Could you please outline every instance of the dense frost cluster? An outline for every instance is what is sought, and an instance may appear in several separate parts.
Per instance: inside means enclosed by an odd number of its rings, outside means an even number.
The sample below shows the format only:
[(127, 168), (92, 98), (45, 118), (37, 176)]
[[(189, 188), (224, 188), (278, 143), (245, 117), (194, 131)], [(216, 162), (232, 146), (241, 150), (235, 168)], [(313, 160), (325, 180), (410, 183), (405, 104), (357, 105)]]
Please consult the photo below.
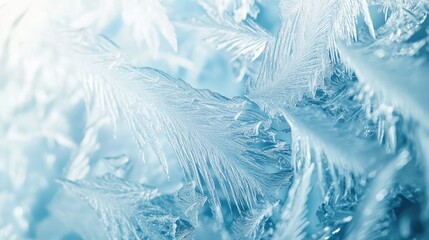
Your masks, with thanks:
[(429, 0), (61, 0), (0, 0), (0, 239), (280, 239), (429, 239), (429, 17)]

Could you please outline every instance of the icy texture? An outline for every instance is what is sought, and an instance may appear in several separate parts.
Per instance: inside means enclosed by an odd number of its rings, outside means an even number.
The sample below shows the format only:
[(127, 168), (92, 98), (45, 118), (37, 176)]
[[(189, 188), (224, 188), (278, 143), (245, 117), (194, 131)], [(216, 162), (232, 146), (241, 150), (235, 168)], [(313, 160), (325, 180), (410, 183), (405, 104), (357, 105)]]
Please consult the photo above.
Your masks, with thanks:
[[(79, 33), (82, 37), (77, 45), (82, 54), (87, 54), (91, 56), (90, 63), (85, 62), (82, 68), (86, 70), (82, 79), (87, 88), (88, 97), (96, 96), (92, 100), (92, 105), (101, 109), (102, 114), (108, 115), (114, 124), (120, 117), (126, 121), (142, 153), (146, 144), (154, 151), (167, 175), (169, 170), (166, 155), (158, 140), (164, 133), (185, 174), (195, 180), (200, 190), (203, 191), (203, 180), (207, 187), (209, 195), (213, 198), (214, 210), (219, 212), (220, 208), (219, 198), (215, 188), (215, 182), (219, 184), (229, 204), (234, 203), (240, 210), (245, 207), (252, 208), (256, 201), (257, 197), (264, 197), (264, 189), (270, 187), (273, 192), (276, 185), (281, 185), (278, 177), (265, 170), (257, 161), (266, 158), (270, 158), (269, 154), (251, 145), (254, 140), (247, 138), (246, 134), (252, 131), (261, 124), (270, 124), (266, 115), (252, 108), (252, 103), (245, 99), (239, 98), (229, 99), (206, 90), (196, 90), (182, 80), (173, 78), (165, 73), (149, 68), (139, 68), (129, 65), (126, 59), (121, 58), (121, 54), (114, 45), (102, 38), (97, 38), (84, 33)], [(93, 51), (88, 46), (97, 46)], [(216, 212), (219, 218), (222, 213)]]
[(108, 174), (103, 177), (92, 180), (83, 180), (75, 182), (66, 181), (62, 182), (65, 187), (71, 191), (75, 192), (87, 201), (97, 212), (111, 239), (143, 239), (148, 238), (153, 239), (190, 238), (194, 228), (193, 224), (197, 225), (197, 218), (196, 213), (200, 207), (204, 204), (206, 198), (198, 196), (193, 192), (193, 188), (187, 187), (182, 188), (175, 196), (166, 195), (160, 196), (156, 189), (147, 188), (136, 184), (131, 184)]
[(273, 239), (305, 239), (306, 234), (304, 230), (309, 223), (306, 217), (308, 211), (306, 205), (311, 188), (310, 186), (312, 173), (314, 168), (314, 163), (306, 168), (305, 172), (300, 174), (295, 180), (289, 191), (288, 197), (278, 223), (276, 226), (276, 230), (274, 234)]
[(108, 0), (104, 1), (0, 0), (0, 239), (429, 239), (429, 17), (429, 0)]

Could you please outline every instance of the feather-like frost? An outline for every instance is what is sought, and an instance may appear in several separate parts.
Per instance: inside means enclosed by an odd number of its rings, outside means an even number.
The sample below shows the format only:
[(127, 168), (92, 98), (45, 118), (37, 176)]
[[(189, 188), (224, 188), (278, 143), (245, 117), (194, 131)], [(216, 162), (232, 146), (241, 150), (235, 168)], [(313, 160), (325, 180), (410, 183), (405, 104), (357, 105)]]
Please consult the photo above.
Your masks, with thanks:
[(214, 45), (218, 50), (222, 49), (228, 52), (231, 56), (231, 62), (238, 58), (243, 57), (250, 61), (256, 60), (263, 52), (269, 42), (273, 41), (274, 39), (269, 32), (259, 25), (254, 20), (249, 19), (237, 22), (229, 15), (221, 16), (216, 15), (213, 4), (206, 2), (200, 2), (208, 14), (209, 16), (203, 19), (196, 21), (192, 24), (186, 24), (193, 28), (197, 29), (199, 34), (202, 34), (206, 41)]
[(80, 42), (75, 45), (75, 50), (80, 53), (84, 53), (90, 56), (84, 64), (83, 82), (92, 100), (98, 102), (102, 112), (109, 116), (115, 122), (122, 118), (127, 123), (142, 152), (146, 145), (155, 152), (163, 165), (164, 169), (168, 174), (167, 160), (158, 140), (163, 136), (167, 136), (169, 142), (179, 161), (185, 175), (195, 180), (199, 189), (203, 190), (203, 180), (207, 187), (208, 191), (213, 200), (216, 213), (221, 216), (218, 195), (215, 188), (215, 184), (219, 184), (229, 203), (234, 202), (239, 208), (252, 207), (258, 197), (268, 197), (271, 193), (265, 189), (275, 190), (275, 186), (282, 185), (282, 175), (272, 175), (263, 168), (259, 161), (271, 158), (268, 153), (251, 145), (254, 140), (250, 137), (257, 126), (270, 124), (269, 118), (254, 107), (258, 107), (248, 100), (240, 98), (229, 99), (206, 90), (196, 90), (182, 80), (174, 78), (160, 71), (149, 68), (139, 68), (128, 64), (122, 53), (110, 42), (103, 38), (80, 32), (76, 34)]
[(177, 52), (177, 39), (174, 27), (171, 23), (166, 13), (166, 9), (162, 5), (159, 0), (124, 0), (122, 5), (123, 9), (122, 16), (124, 23), (131, 26), (132, 34), (139, 45), (143, 42), (147, 44), (149, 51), (155, 53), (158, 51), (160, 44), (160, 34), (164, 37), (173, 50)]
[(385, 59), (377, 57), (367, 49), (356, 47), (350, 47), (342, 46), (340, 49), (341, 55), (345, 58), (352, 69), (356, 72), (358, 79), (368, 85), (376, 93), (384, 99), (384, 103), (398, 108), (406, 116), (411, 117), (427, 128), (429, 128), (428, 121), (420, 121), (420, 119), (429, 119), (429, 95), (426, 93), (429, 88), (429, 81), (427, 71), (429, 67), (427, 60), (423, 59), (415, 59), (411, 57), (400, 57)]
[(377, 169), (381, 163), (387, 160), (388, 156), (376, 143), (368, 143), (368, 140), (360, 138), (354, 134), (353, 129), (348, 129), (345, 127), (336, 127), (333, 121), (320, 110), (316, 107), (303, 107), (299, 108), (290, 108), (285, 110), (284, 114), (291, 126), (294, 136), (296, 136), (296, 140), (300, 139), (309, 141), (309, 148), (313, 149), (318, 160), (321, 161), (322, 157), (324, 153), (332, 164), (332, 167), (338, 168), (340, 173), (352, 173), (361, 174), (369, 170)]
[(301, 174), (295, 177), (294, 182), (291, 187), (285, 204), (284, 205), (279, 221), (276, 225), (276, 228), (274, 233), (273, 238), (278, 240), (283, 239), (294, 239), (298, 240), (306, 238), (306, 234), (305, 229), (308, 226), (309, 222), (307, 219), (307, 215), (308, 211), (307, 204), (308, 197), (311, 190), (311, 183), (312, 175), (314, 168), (314, 164), (310, 164)]
[(102, 119), (97, 119), (87, 122), (89, 123), (84, 136), (78, 148), (71, 159), (69, 164), (66, 169), (66, 178), (73, 181), (78, 179), (82, 179), (86, 177), (90, 170), (90, 154), (98, 150), (99, 148), (99, 144), (97, 140), (97, 136), (99, 129), (106, 123), (106, 118), (100, 118)]
[[(251, 17), (256, 18), (259, 12), (259, 8), (255, 5), (257, 0), (214, 0), (213, 4), (218, 14), (222, 17), (228, 14), (233, 14), (234, 16), (234, 20), (237, 22), (245, 20), (248, 16), (249, 15)], [(197, 0), (201, 3), (207, 3), (211, 1), (203, 0)]]
[[(148, 188), (143, 185), (130, 183), (123, 180), (112, 175), (106, 175), (102, 177), (90, 180), (81, 180), (74, 182), (66, 180), (61, 182), (67, 189), (77, 194), (89, 203), (99, 216), (101, 221), (104, 225), (111, 239), (145, 239), (149, 238), (166, 239), (186, 239), (192, 236), (194, 227), (185, 215), (189, 210), (195, 206), (201, 206), (205, 203), (205, 198), (195, 198), (195, 194), (189, 196), (190, 191), (185, 187), (174, 196), (164, 195), (160, 195), (156, 189)], [(195, 220), (195, 216), (191, 217)]]
[[(336, 0), (320, 1), (285, 1), (280, 1), (280, 8), (282, 23), (275, 42), (268, 46), (260, 74), (257, 80), (249, 84), (249, 95), (256, 101), (264, 106), (274, 109), (283, 106), (293, 106), (300, 100), (304, 94), (311, 94), (319, 87), (323, 85), (324, 78), (330, 75), (330, 62), (336, 58), (336, 42), (339, 37), (349, 42), (356, 37), (356, 19), (361, 12), (368, 16), (366, 0), (354, 0), (340, 1)], [(365, 18), (372, 30), (372, 24), (370, 17)]]
[(360, 206), (359, 206), (354, 217), (352, 229), (346, 239), (375, 239), (378, 237), (387, 237), (388, 233), (386, 230), (390, 224), (391, 219), (389, 219), (387, 212), (390, 207), (387, 198), (391, 197), (391, 190), (395, 182), (395, 177), (398, 173), (410, 160), (410, 155), (407, 150), (403, 150), (383, 169), (375, 177), (367, 190), (366, 196), (364, 196)]
[(244, 213), (244, 215), (235, 220), (232, 227), (236, 238), (241, 239), (262, 239), (269, 236), (270, 232), (266, 230), (266, 223), (270, 218), (272, 216), (275, 209), (278, 208), (279, 202), (272, 204), (269, 203), (259, 207), (251, 210), (248, 212)]

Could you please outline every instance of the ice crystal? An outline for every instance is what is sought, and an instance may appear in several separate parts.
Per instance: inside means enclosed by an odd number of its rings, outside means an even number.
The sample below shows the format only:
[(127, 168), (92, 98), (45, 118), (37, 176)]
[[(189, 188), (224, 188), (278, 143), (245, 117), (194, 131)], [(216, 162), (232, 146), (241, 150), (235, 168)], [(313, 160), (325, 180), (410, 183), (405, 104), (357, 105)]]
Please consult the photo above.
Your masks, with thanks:
[(0, 239), (429, 239), (429, 233), (429, 97), (429, 53), (429, 0), (140, 0), (74, 1), (32, 0), (0, 0), (0, 190)]
[[(205, 203), (205, 198), (196, 195), (193, 188), (185, 187), (178, 192), (177, 195), (172, 197), (168, 195), (162, 196), (158, 194), (157, 190), (129, 183), (110, 175), (105, 176), (94, 180), (83, 180), (76, 182), (67, 181), (63, 182), (66, 188), (78, 194), (87, 201), (98, 213), (109, 234), (110, 238), (115, 239), (121, 238), (130, 239), (143, 239), (148, 238), (167, 239), (176, 238), (180, 239), (189, 237), (193, 230), (192, 224), (197, 225), (197, 217), (194, 212)], [(193, 218), (189, 221), (187, 217)]]

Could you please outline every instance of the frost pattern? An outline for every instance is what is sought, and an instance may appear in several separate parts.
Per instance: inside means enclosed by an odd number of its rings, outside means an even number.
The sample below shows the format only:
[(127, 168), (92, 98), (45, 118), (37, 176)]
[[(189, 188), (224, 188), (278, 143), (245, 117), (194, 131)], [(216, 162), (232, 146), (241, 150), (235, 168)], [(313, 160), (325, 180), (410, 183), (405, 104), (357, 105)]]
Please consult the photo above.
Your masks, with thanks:
[[(368, 16), (366, 0), (360, 1), (338, 1), (334, 0), (326, 1), (280, 1), (280, 12), (282, 20), (276, 41), (268, 49), (258, 80), (250, 84), (250, 92), (254, 98), (271, 107), (277, 107), (293, 105), (306, 93), (313, 91), (322, 84), (324, 77), (328, 76), (329, 64), (328, 53), (335, 56), (337, 38), (341, 37), (347, 41), (356, 37), (356, 30), (355, 19), (362, 10)], [(365, 17), (372, 33), (372, 24), (369, 18)]]
[(131, 0), (58, 1), (47, 0), (1, 0), (0, 5), (0, 215), (0, 239), (428, 239), (429, 145), (428, 69), (429, 43), (429, 2), (425, 0)]
[[(377, 61), (379, 58), (370, 53), (365, 52), (369, 50), (345, 49), (341, 51), (342, 55), (348, 60), (348, 64), (355, 70), (359, 80), (369, 85), (374, 92), (377, 91), (380, 96), (384, 98), (384, 102), (399, 109), (407, 116), (413, 117), (415, 119), (426, 119), (429, 115), (429, 109), (426, 103), (429, 101), (429, 97), (424, 90), (429, 88), (429, 82), (421, 81), (427, 73), (424, 69), (429, 67), (427, 60), (423, 59), (413, 59), (405, 57), (400, 57), (393, 59), (387, 59), (384, 61)], [(423, 121), (421, 124), (426, 125)]]
[(200, 25), (197, 30), (204, 32), (204, 36), (207, 41), (215, 45), (219, 49), (224, 49), (231, 53), (231, 61), (232, 61), (242, 56), (251, 61), (256, 60), (263, 52), (267, 44), (273, 40), (271, 34), (267, 32), (267, 31), (250, 19), (242, 22), (236, 22), (227, 15), (219, 19), (217, 15), (213, 15), (213, 6), (207, 3), (203, 3), (203, 5), (210, 17), (206, 20), (200, 20), (201, 24), (192, 24), (194, 27)]
[(123, 1), (123, 8), (122, 17), (125, 24), (131, 26), (132, 35), (139, 45), (143, 40), (154, 54), (158, 51), (160, 43), (160, 39), (159, 35), (162, 35), (167, 41), (174, 51), (177, 51), (177, 41), (175, 31), (173, 26), (170, 22), (164, 8), (158, 0), (133, 0), (131, 1)]
[(242, 216), (235, 220), (232, 227), (234, 231), (236, 238), (259, 239), (265, 238), (269, 236), (270, 232), (265, 229), (267, 222), (273, 214), (274, 210), (278, 207), (279, 202), (272, 204), (266, 204), (258, 208), (250, 210), (251, 211), (247, 212)]
[[(240, 98), (229, 99), (206, 90), (196, 90), (180, 79), (175, 79), (160, 71), (149, 68), (137, 68), (128, 64), (116, 47), (102, 38), (94, 38), (83, 33), (83, 46), (78, 51), (87, 52), (86, 46), (98, 45), (98, 52), (92, 55), (94, 59), (87, 63), (91, 68), (87, 70), (88, 74), (82, 79), (91, 95), (105, 114), (110, 116), (112, 122), (116, 122), (118, 118), (124, 117), (142, 151), (146, 143), (155, 152), (168, 175), (168, 166), (166, 157), (157, 138), (150, 137), (159, 135), (159, 130), (154, 126), (160, 127), (166, 136), (186, 175), (196, 180), (198, 187), (203, 190), (203, 180), (208, 187), (209, 194), (213, 197), (215, 212), (220, 210), (218, 195), (215, 190), (215, 180), (219, 184), (229, 203), (234, 202), (239, 208), (252, 207), (255, 203), (258, 195), (263, 196), (264, 188), (283, 184), (278, 181), (278, 176), (269, 173), (257, 162), (258, 158), (263, 158), (266, 153), (260, 149), (254, 148), (249, 144), (252, 140), (247, 140), (245, 134), (267, 120), (266, 116), (252, 109), (251, 102)], [(220, 212), (216, 213), (221, 216)]]
[(314, 167), (314, 164), (310, 164), (300, 178), (296, 179), (295, 180), (289, 191), (288, 201), (285, 204), (281, 214), (279, 222), (276, 226), (276, 230), (274, 234), (273, 239), (305, 239), (306, 234), (304, 230), (309, 223), (306, 219), (307, 211), (306, 205), (308, 198), (309, 193), (311, 190), (310, 182)]
[[(126, 239), (144, 239), (148, 238), (167, 239), (175, 238), (180, 239), (187, 239), (194, 229), (191, 223), (188, 219), (190, 209), (200, 206), (205, 203), (205, 198), (197, 198), (194, 192), (186, 187), (178, 191), (177, 196), (161, 196), (156, 189), (152, 189), (141, 185), (128, 183), (111, 175), (104, 175), (106, 176), (93, 180), (84, 180), (76, 182), (66, 181), (62, 182), (66, 188), (78, 194), (87, 201), (98, 213), (102, 222), (108, 230), (111, 239), (125, 238)], [(197, 223), (194, 215), (192, 220), (193, 224)], [(175, 209), (175, 202), (179, 206)]]

